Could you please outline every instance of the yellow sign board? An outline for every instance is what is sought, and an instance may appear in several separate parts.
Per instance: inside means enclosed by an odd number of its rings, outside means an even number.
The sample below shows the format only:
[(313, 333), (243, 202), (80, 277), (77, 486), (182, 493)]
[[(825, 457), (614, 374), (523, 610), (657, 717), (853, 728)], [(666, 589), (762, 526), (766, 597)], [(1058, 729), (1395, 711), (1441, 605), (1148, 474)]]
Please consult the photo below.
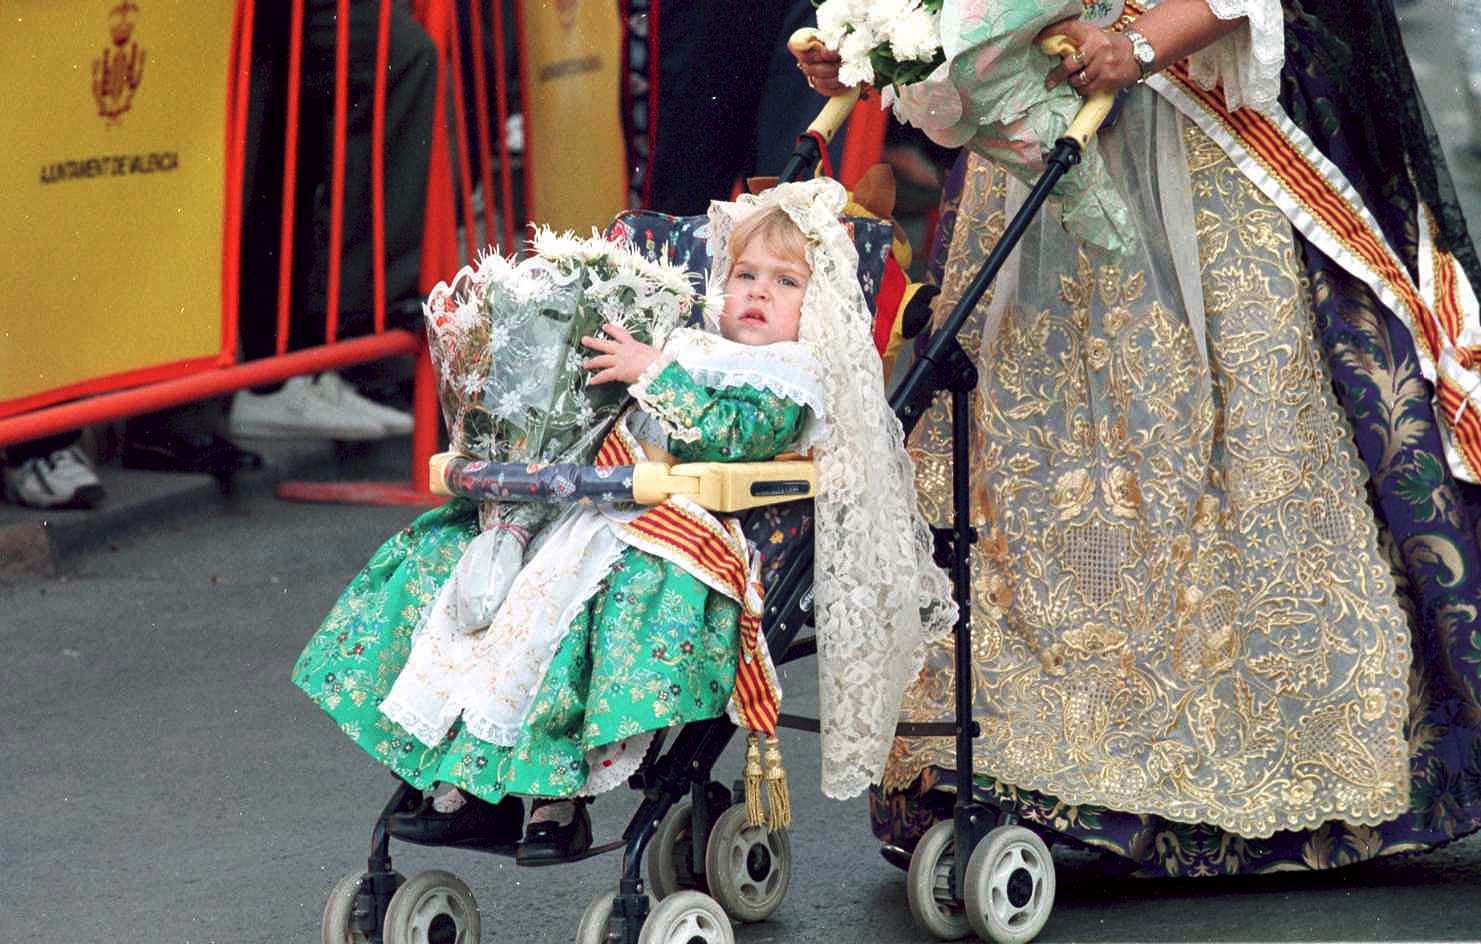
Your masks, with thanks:
[(561, 230), (589, 231), (593, 227), (601, 227), (626, 206), (626, 160), (621, 119), (621, 25), (617, 3), (594, 0), (525, 1), (522, 8), (523, 56), (527, 142), (525, 157), (531, 169), (528, 200), (530, 220)]
[(214, 364), (222, 348), (222, 275), (228, 70), (234, 18), (233, 3), (192, 0), (6, 0), (0, 10), (0, 62), (6, 63), (4, 104), (0, 112), (0, 416), (74, 396), (184, 372)]

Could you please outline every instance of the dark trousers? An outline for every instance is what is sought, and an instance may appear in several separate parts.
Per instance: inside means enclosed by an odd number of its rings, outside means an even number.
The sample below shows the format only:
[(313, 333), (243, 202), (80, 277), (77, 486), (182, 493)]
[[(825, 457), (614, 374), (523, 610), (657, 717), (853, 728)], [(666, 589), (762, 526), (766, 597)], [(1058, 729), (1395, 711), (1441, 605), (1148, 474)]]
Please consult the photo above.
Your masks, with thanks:
[(710, 200), (728, 198), (737, 177), (780, 174), (796, 140), (826, 101), (808, 87), (784, 43), (794, 29), (813, 23), (812, 6), (805, 0), (650, 0), (657, 16), (650, 16), (650, 31), (656, 19), (659, 74), (656, 128), (652, 129), (653, 147), (648, 166), (646, 205), (667, 213), (690, 215), (705, 213)]
[[(372, 133), (378, 0), (356, 0), (350, 4), (347, 126), (339, 303), (340, 337), (367, 333), (373, 322), (373, 276), (378, 263), (386, 266), (386, 297), (389, 305), (417, 294), (429, 148), (434, 121), (437, 62), (435, 47), (402, 0), (396, 2), (391, 16), (385, 116), (385, 258), (374, 259), (372, 232)], [(252, 359), (273, 354), (276, 322), (284, 142), (282, 124), (287, 90), (288, 3), (277, 1), (258, 5), (246, 158), (240, 332), (243, 358)], [(296, 349), (324, 342), (334, 125), (336, 6), (333, 0), (309, 0), (305, 15), (295, 202), (293, 305), (288, 348)]]

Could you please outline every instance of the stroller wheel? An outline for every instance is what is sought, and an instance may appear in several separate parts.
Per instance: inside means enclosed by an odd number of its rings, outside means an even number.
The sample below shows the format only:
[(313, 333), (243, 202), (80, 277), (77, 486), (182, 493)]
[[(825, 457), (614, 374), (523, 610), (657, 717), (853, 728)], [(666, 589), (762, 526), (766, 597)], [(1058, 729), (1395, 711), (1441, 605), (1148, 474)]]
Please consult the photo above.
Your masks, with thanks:
[(638, 940), (640, 944), (734, 944), (735, 940), (730, 920), (725, 911), (715, 899), (695, 890), (683, 890), (666, 897), (655, 906), (648, 916)]
[(472, 892), (464, 882), (446, 871), (432, 870), (418, 874), (401, 886), (392, 897), (386, 913), (383, 935), (385, 944), (478, 944), (481, 932), (479, 912)]
[(974, 852), (968, 864), (965, 879), (966, 914), (973, 929), (982, 939), (1002, 944), (1026, 944), (1038, 934), (1046, 922), (1053, 907), (1056, 885), (1054, 864), (1049, 849), (1037, 834), (1021, 826), (1006, 826), (991, 830)]
[(673, 806), (662, 820), (649, 846), (647, 872), (649, 891), (655, 898), (660, 900), (675, 892), (687, 889), (706, 890), (704, 877), (695, 875), (690, 865), (690, 847), (692, 843), (693, 809), (691, 801), (681, 801)]
[(614, 894), (609, 892), (598, 896), (586, 907), (579, 922), (575, 937), (575, 944), (605, 944), (614, 938), (610, 933)]
[(957, 940), (967, 936), (970, 928), (964, 909), (953, 893), (951, 875), (955, 852), (954, 822), (949, 819), (937, 823), (921, 838), (911, 858), (907, 879), (907, 899), (912, 916), (922, 930), (940, 940)]
[[(620, 926), (612, 921), (615, 894), (607, 891), (591, 901), (584, 911), (578, 925), (575, 937), (575, 944), (605, 944), (622, 940)], [(649, 901), (651, 914), (653, 900), (650, 894)]]
[[(357, 925), (355, 910), (357, 904), (356, 900), (367, 873), (362, 871), (355, 871), (344, 876), (333, 886), (326, 901), (321, 923), (321, 944), (366, 944), (368, 937)], [(405, 880), (399, 873), (394, 873), (398, 885)]]
[(779, 907), (788, 889), (792, 872), (792, 861), (788, 833), (784, 830), (769, 832), (762, 826), (746, 826), (746, 806), (739, 804), (730, 807), (717, 818), (706, 845), (705, 879), (710, 892), (730, 916), (744, 923), (764, 921)]

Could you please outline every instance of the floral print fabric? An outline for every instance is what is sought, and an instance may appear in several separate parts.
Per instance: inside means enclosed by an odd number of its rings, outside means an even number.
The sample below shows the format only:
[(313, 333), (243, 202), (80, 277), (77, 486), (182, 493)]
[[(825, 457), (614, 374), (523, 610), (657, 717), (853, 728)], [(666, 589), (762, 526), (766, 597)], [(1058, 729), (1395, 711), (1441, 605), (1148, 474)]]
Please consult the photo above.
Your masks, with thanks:
[[(446, 781), (493, 802), (507, 793), (562, 797), (621, 782), (604, 768), (631, 769), (639, 759), (646, 732), (723, 714), (733, 686), (739, 606), (676, 566), (634, 548), (624, 548), (597, 590), (578, 607), (537, 687), (524, 724), (507, 747), (474, 736), (461, 721), (430, 745), (380, 712), (379, 707), (406, 666), (417, 622), (477, 529), (474, 505), (455, 501), (423, 517), (382, 546), (352, 582), (295, 665), (293, 680), (361, 747), (416, 787)], [(731, 403), (728, 409), (697, 410), (696, 422), (704, 435), (694, 443), (669, 442), (670, 448), (685, 461), (757, 460), (768, 458), (798, 435), (805, 409), (773, 394), (745, 386), (715, 391), (688, 382), (687, 396)], [(687, 380), (678, 368), (667, 381), (682, 388)]]

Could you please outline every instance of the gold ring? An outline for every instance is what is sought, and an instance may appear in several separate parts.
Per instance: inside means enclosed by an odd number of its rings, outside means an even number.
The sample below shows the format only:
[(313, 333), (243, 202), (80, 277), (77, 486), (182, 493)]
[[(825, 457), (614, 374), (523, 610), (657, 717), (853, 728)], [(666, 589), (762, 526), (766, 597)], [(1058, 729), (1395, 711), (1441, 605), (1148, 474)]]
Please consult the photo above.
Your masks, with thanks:
[(1070, 80), (1072, 84), (1081, 87), (1088, 84), (1089, 79), (1082, 71), (1074, 74)]
[(1082, 70), (1088, 64), (1082, 50), (1077, 47), (1074, 50), (1072, 54), (1072, 58), (1080, 67)]

